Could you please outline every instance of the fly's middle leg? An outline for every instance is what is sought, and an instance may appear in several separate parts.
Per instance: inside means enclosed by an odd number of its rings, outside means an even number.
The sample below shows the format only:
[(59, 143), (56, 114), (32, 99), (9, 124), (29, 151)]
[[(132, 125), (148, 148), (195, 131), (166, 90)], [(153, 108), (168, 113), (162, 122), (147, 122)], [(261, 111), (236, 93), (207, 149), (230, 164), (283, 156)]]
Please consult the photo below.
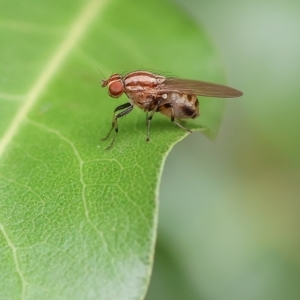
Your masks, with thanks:
[(146, 141), (148, 142), (150, 139), (150, 129), (151, 121), (160, 104), (160, 100), (158, 100), (155, 106), (151, 112), (149, 115), (147, 110), (146, 114), (147, 122), (147, 136)]

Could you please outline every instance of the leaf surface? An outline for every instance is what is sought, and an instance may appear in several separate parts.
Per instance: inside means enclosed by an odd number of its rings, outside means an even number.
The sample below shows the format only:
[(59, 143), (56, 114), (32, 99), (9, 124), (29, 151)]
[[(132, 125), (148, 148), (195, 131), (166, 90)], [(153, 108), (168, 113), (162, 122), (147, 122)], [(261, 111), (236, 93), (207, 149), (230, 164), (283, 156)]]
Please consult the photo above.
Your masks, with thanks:
[[(99, 142), (110, 128), (112, 113), (115, 107), (127, 101), (125, 97), (119, 100), (111, 99), (98, 83), (102, 78), (101, 71), (107, 77), (113, 73), (132, 71), (138, 69), (158, 70), (168, 75), (221, 83), (224, 78), (219, 58), (203, 31), (181, 10), (167, 2), (157, 0), (144, 2), (134, 1), (32, 1), (27, 3), (21, 1), (7, 2), (1, 13), (0, 30), (1, 47), (0, 52), (0, 62), (3, 67), (0, 79), (0, 246), (1, 250), (0, 299), (142, 299), (146, 291), (151, 273), (157, 225), (158, 201), (158, 187), (164, 161), (172, 146), (187, 134), (158, 113), (153, 119), (151, 130), (151, 142), (145, 143), (146, 134), (145, 115), (137, 109), (119, 122), (119, 134), (111, 151), (104, 151), (109, 142)], [(224, 100), (201, 99), (200, 106), (202, 116), (195, 120), (186, 122), (186, 126), (199, 130), (206, 128), (212, 136), (217, 132)]]

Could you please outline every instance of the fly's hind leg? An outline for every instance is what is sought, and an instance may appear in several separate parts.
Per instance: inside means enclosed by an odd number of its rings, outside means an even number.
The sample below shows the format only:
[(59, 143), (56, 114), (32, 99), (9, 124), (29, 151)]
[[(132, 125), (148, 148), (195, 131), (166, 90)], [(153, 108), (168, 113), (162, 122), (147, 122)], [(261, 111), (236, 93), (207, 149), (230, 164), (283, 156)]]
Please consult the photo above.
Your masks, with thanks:
[[(114, 128), (115, 130), (115, 135), (112, 141), (108, 147), (105, 149), (107, 150), (111, 148), (116, 138), (118, 131), (118, 118), (120, 118), (126, 115), (132, 111), (133, 107), (129, 102), (124, 104), (123, 104), (115, 108), (113, 115), (112, 126), (107, 135), (103, 138), (100, 140), (104, 141), (108, 138), (113, 130)], [(117, 111), (122, 110), (123, 108), (124, 110), (116, 115), (115, 114)]]
[(175, 116), (174, 109), (171, 103), (167, 103), (163, 104), (163, 106), (165, 109), (170, 109), (171, 111), (171, 121), (177, 125), (177, 126), (190, 133), (192, 133), (192, 130), (189, 129), (185, 127), (175, 120)]

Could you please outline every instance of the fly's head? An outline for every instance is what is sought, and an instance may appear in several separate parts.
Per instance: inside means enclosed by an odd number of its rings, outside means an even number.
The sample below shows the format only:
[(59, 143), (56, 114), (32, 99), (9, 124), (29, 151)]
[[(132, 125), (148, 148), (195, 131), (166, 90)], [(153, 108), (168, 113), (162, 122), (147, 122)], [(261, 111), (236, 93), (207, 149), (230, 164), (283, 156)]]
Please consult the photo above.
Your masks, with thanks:
[(106, 80), (102, 80), (102, 87), (104, 87), (108, 86), (108, 92), (111, 97), (116, 98), (120, 97), (123, 94), (124, 90), (124, 84), (122, 78), (120, 74), (115, 74), (111, 76)]

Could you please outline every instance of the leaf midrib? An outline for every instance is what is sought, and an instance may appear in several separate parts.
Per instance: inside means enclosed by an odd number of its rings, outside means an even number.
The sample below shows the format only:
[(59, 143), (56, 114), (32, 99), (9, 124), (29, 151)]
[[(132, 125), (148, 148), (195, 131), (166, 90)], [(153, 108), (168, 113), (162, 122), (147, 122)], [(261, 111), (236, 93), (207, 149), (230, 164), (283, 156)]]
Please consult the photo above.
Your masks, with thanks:
[(25, 99), (13, 119), (10, 125), (5, 132), (0, 142), (0, 159), (13, 138), (17, 133), (20, 126), (25, 119), (28, 113), (37, 101), (49, 83), (73, 49), (83, 36), (89, 26), (95, 18), (95, 17), (100, 15), (104, 10), (105, 5), (109, 0), (91, 0), (83, 8), (72, 24), (64, 39), (58, 46), (57, 49), (50, 58), (41, 73), (33, 84), (25, 98)]

